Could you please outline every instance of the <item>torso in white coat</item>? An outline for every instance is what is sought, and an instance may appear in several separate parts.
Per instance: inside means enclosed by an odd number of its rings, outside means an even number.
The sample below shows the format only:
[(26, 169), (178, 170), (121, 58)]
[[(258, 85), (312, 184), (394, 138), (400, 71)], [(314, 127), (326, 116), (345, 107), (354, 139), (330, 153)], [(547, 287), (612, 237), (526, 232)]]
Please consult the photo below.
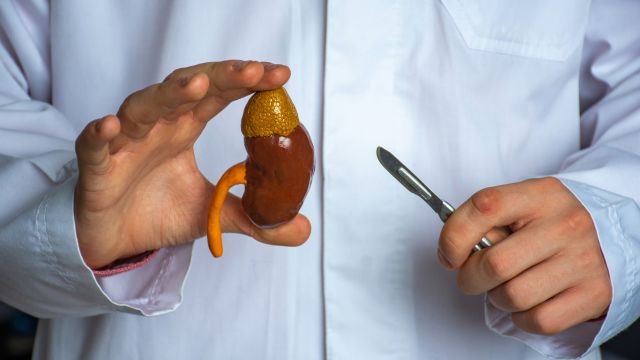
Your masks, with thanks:
[[(374, 151), (379, 144), (395, 153), (436, 192), (456, 206), (480, 188), (556, 172), (566, 157), (580, 148), (578, 76), (589, 1), (540, 1), (533, 4), (508, 1), (306, 1), (284, 0), (254, 1), (53, 1), (50, 10), (52, 102), (80, 131), (88, 121), (114, 112), (129, 93), (161, 80), (175, 68), (224, 59), (252, 59), (289, 64), (293, 74), (287, 88), (315, 144), (318, 168), (302, 212), (312, 220), (313, 232), (308, 242), (300, 248), (270, 247), (240, 236), (225, 234), (225, 255), (214, 261), (202, 240), (196, 242), (180, 308), (168, 314), (151, 318), (117, 313), (88, 318), (67, 318), (41, 321), (36, 347), (36, 357), (76, 358), (209, 359), (535, 359), (543, 357), (521, 343), (495, 334), (485, 326), (482, 297), (466, 297), (455, 288), (455, 276), (438, 266), (435, 253), (441, 223), (428, 207), (394, 181), (378, 164)], [(244, 100), (231, 105), (210, 123), (196, 145), (197, 163), (207, 177), (214, 182), (226, 168), (246, 157), (239, 125)]]

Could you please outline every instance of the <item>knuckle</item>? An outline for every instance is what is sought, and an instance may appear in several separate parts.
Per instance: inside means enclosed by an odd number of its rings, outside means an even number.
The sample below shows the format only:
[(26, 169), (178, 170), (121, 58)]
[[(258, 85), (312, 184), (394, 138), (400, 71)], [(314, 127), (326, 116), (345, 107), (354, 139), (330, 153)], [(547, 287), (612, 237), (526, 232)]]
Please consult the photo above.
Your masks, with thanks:
[(139, 119), (143, 118), (144, 110), (139, 107), (137, 98), (140, 92), (135, 92), (127, 97), (123, 102), (119, 110), (117, 115), (121, 122), (124, 131), (127, 135), (135, 138), (144, 136), (145, 132), (145, 128), (144, 124), (140, 123)]
[(132, 100), (129, 96), (128, 98), (124, 100), (118, 112), (118, 116), (123, 123), (130, 123), (134, 122), (134, 118), (135, 118), (133, 114), (134, 110), (134, 105), (133, 107), (134, 100)]
[(498, 252), (494, 251), (487, 251), (484, 257), (481, 262), (482, 269), (487, 276), (495, 281), (502, 282), (509, 279), (510, 277), (511, 266), (510, 261), (507, 257)]
[(526, 290), (521, 287), (518, 282), (514, 281), (510, 281), (502, 286), (501, 289), (502, 296), (505, 302), (505, 305), (512, 311), (522, 311), (530, 309), (530, 303), (529, 298), (526, 294)]
[(539, 309), (533, 309), (528, 311), (512, 315), (512, 320), (516, 326), (528, 332), (541, 335), (548, 336), (555, 335), (563, 329), (559, 325), (556, 320), (546, 315), (545, 312)]
[(577, 268), (583, 271), (600, 267), (604, 264), (600, 254), (595, 252), (596, 251), (582, 250), (576, 257)]
[(500, 196), (500, 190), (495, 187), (489, 187), (481, 190), (472, 195), (471, 200), (472, 205), (478, 212), (483, 213), (490, 213), (499, 206)]
[(174, 70), (168, 75), (167, 75), (163, 81), (163, 82), (167, 82), (175, 80), (180, 78), (180, 77), (184, 72), (185, 71), (184, 68), (179, 68)]
[(533, 180), (541, 189), (552, 190), (562, 189), (564, 187), (561, 182), (557, 178), (549, 176), (545, 177)]
[(571, 233), (581, 233), (588, 229), (590, 229), (592, 224), (590, 215), (587, 211), (583, 209), (579, 209), (570, 212), (565, 218), (566, 230)]
[(141, 92), (137, 91), (127, 96), (122, 103), (120, 110), (122, 112), (129, 112), (135, 105), (137, 101), (136, 100), (140, 93)]

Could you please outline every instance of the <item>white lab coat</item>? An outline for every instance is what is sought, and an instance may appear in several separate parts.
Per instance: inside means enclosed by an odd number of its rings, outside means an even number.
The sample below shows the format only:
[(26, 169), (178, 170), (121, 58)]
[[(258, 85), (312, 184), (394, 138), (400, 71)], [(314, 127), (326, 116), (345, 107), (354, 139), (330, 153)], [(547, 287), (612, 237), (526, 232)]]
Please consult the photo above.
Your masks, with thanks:
[[(619, 0), (514, 2), (507, 0), (324, 1), (271, 0), (267, 1), (14, 1), (0, 3), (0, 300), (41, 318), (36, 341), (35, 359), (324, 359), (537, 359), (548, 356), (600, 358), (597, 347), (639, 316), (640, 194), (640, 32), (637, 27), (640, 2)], [(160, 80), (177, 67), (230, 58), (266, 60), (288, 64), (294, 73), (287, 87), (316, 145), (317, 171), (303, 211), (313, 222), (312, 238), (301, 248), (269, 247), (242, 236), (225, 235), (225, 256), (214, 261), (202, 241), (161, 251), (149, 264), (124, 274), (96, 279), (80, 258), (75, 236), (72, 206), (76, 169), (72, 142), (88, 121), (113, 112), (129, 93)], [(613, 301), (605, 321), (586, 323), (552, 337), (532, 336), (515, 328), (507, 315), (485, 303), (483, 297), (463, 296), (455, 287), (454, 275), (439, 268), (434, 251), (442, 224), (426, 205), (395, 182), (376, 162), (375, 146), (382, 145), (403, 159), (432, 189), (456, 206), (480, 188), (548, 174), (558, 175), (590, 211), (595, 222), (613, 283)], [(245, 157), (239, 125), (243, 101), (237, 101), (210, 123), (196, 145), (197, 164), (214, 183), (225, 169)]]

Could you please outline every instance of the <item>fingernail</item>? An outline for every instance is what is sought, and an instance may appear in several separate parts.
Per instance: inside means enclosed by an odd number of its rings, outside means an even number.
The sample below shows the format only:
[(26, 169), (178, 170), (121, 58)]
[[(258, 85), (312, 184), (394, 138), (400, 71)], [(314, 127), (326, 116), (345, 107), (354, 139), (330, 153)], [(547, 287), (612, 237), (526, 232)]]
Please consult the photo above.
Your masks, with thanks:
[(95, 131), (99, 133), (102, 125), (103, 119), (101, 119), (97, 121), (95, 125)]
[(448, 261), (441, 251), (442, 250), (438, 249), (437, 252), (438, 259), (442, 266), (446, 268), (447, 269), (451, 269), (453, 268), (452, 264)]
[(273, 69), (278, 67), (280, 65), (276, 64), (270, 63), (266, 62), (268, 63), (264, 63), (264, 67), (265, 71), (269, 71)]
[(246, 67), (246, 65), (250, 62), (246, 61), (235, 61), (232, 66), (235, 71), (240, 71)]
[(189, 82), (191, 78), (191, 76), (183, 75), (178, 80), (178, 82), (179, 86), (183, 87), (187, 85)]

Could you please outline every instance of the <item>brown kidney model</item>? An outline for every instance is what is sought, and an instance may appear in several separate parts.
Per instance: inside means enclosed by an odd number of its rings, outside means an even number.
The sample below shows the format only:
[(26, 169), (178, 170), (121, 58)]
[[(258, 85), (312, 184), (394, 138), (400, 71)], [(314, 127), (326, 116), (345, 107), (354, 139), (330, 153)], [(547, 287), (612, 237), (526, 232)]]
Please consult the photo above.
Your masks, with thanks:
[(221, 257), (223, 250), (220, 225), (220, 213), (229, 189), (236, 184), (246, 184), (242, 200), (243, 209), (253, 223), (259, 227), (266, 228), (278, 226), (294, 218), (301, 207), (311, 182), (314, 171), (314, 152), (313, 145), (305, 128), (300, 122), (294, 105), (284, 88), (273, 90), (257, 92), (249, 100), (244, 110), (242, 121), (242, 132), (245, 138), (245, 145), (248, 155), (246, 161), (233, 166), (225, 172), (216, 185), (211, 202), (208, 221), (208, 245), (214, 257)]

